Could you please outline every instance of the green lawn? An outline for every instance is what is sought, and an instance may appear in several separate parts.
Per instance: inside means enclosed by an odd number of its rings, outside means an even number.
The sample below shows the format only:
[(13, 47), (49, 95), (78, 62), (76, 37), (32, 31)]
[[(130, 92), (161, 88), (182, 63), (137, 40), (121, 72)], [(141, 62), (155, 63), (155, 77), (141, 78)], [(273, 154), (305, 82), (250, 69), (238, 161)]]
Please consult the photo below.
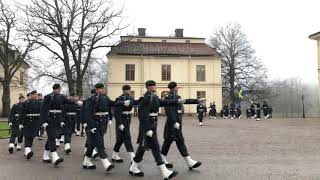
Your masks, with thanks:
[(9, 136), (8, 133), (9, 133), (8, 130), (1, 130), (4, 129), (9, 129), (8, 123), (6, 122), (0, 122), (0, 138), (3, 138)]

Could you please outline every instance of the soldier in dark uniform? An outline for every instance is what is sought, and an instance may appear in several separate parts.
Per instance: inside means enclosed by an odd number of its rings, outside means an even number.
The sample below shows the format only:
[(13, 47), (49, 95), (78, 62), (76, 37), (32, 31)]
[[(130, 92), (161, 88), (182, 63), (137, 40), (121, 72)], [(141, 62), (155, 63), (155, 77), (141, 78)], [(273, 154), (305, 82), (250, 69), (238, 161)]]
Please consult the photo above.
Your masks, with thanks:
[(261, 107), (260, 103), (257, 103), (256, 106), (256, 121), (260, 121), (261, 115)]
[(252, 119), (254, 119), (256, 116), (256, 109), (254, 104), (252, 103), (250, 107), (250, 111), (251, 115), (250, 113)]
[(41, 103), (42, 102), (38, 101), (38, 96), (37, 91), (33, 91), (32, 90), (30, 99), (26, 101), (22, 104), (22, 108), (20, 113), (19, 116), (19, 127), (22, 131), (23, 129), (23, 134), (25, 139), (25, 143), (24, 154), (27, 159), (29, 159), (33, 156), (32, 147), (34, 138), (38, 135), (40, 128), (40, 113)]
[(271, 106), (270, 105), (268, 110), (269, 114), (269, 118), (273, 118), (272, 117), (273, 110)]
[(269, 107), (266, 101), (265, 100), (262, 106), (262, 108), (265, 119), (269, 118), (270, 114), (269, 116)]
[(79, 127), (81, 127), (80, 112), (82, 105), (83, 101), (79, 99), (78, 95), (76, 98), (76, 103), (78, 104), (77, 115), (77, 120), (75, 129), (76, 135), (76, 136), (80, 136), (80, 132), (81, 128)]
[(236, 118), (241, 119), (242, 118), (242, 114), (241, 107), (237, 107), (236, 110)]
[(104, 140), (104, 136), (107, 130), (107, 124), (109, 120), (108, 112), (110, 107), (117, 106), (130, 106), (130, 100), (124, 101), (117, 101), (119, 102), (111, 101), (107, 96), (103, 95), (104, 93), (104, 85), (100, 83), (95, 85), (96, 90), (96, 94), (88, 99), (86, 103), (85, 112), (85, 118), (87, 121), (89, 131), (88, 135), (87, 133), (89, 144), (88, 142), (88, 147), (84, 159), (83, 164), (83, 168), (88, 169), (95, 169), (96, 167), (91, 161), (91, 159), (94, 148), (97, 148), (100, 158), (102, 162), (103, 166), (107, 172), (114, 168), (114, 165), (110, 163), (108, 159), (107, 160), (107, 155), (105, 151)]
[(9, 144), (9, 148), (8, 150), (10, 154), (12, 154), (14, 149), (14, 146), (16, 138), (18, 138), (18, 141), (16, 149), (17, 151), (21, 151), (21, 144), (23, 140), (23, 135), (20, 129), (19, 128), (19, 113), (20, 113), (22, 109), (22, 105), (25, 100), (25, 98), (24, 96), (20, 96), (19, 98), (19, 102), (13, 105), (13, 106), (10, 111), (8, 119), (8, 124), (11, 129), (11, 132)]
[(225, 119), (229, 118), (229, 111), (230, 113), (228, 105), (225, 104), (223, 107), (223, 118)]
[(251, 117), (251, 113), (250, 108), (249, 106), (246, 110), (246, 114), (247, 118), (250, 118)]
[[(41, 126), (40, 127), (39, 133), (38, 137), (39, 141), (43, 140), (44, 136), (43, 138), (44, 131), (44, 128)], [(42, 107), (43, 101), (43, 96), (40, 92), (38, 95), (38, 100), (41, 104)], [(41, 124), (42, 126), (42, 122), (40, 122), (40, 126)]]
[[(46, 131), (48, 136), (47, 141), (45, 145), (45, 150), (43, 156), (43, 162), (47, 163), (51, 163), (51, 162), (56, 166), (62, 162), (63, 162), (63, 158), (59, 157), (57, 152), (56, 151), (57, 147), (56, 146), (56, 141), (55, 141), (58, 135), (58, 129), (65, 126), (65, 121), (62, 110), (63, 110), (63, 106), (68, 102), (67, 98), (64, 95), (60, 94), (61, 90), (61, 88), (60, 84), (54, 84), (53, 87), (53, 92), (49, 94), (44, 97), (44, 101), (41, 110), (41, 116), (40, 116), (43, 123), (43, 125), (42, 125)], [(49, 156), (51, 151), (51, 161)]]
[(124, 144), (131, 160), (132, 162), (135, 155), (134, 150), (132, 145), (130, 129), (131, 121), (131, 112), (135, 103), (135, 100), (130, 96), (130, 92), (131, 88), (129, 85), (125, 85), (123, 87), (122, 86), (123, 94), (116, 99), (116, 103), (118, 101), (124, 101), (129, 100), (131, 101), (130, 106), (126, 107), (119, 107), (115, 108), (115, 112), (116, 126), (116, 142), (113, 149), (112, 160), (114, 162), (123, 162), (123, 160), (119, 157), (119, 153), (120, 147)]
[(151, 149), (152, 153), (157, 165), (160, 169), (163, 179), (170, 179), (178, 174), (177, 172), (168, 170), (163, 161), (162, 160), (157, 134), (157, 125), (159, 108), (166, 106), (173, 105), (177, 106), (179, 102), (183, 101), (182, 99), (176, 100), (160, 100), (156, 94), (156, 84), (154, 80), (150, 80), (145, 83), (146, 85), (147, 91), (144, 96), (139, 99), (138, 114), (140, 123), (139, 126), (139, 133), (138, 140), (139, 146), (130, 168), (129, 173), (134, 176), (144, 176), (144, 173), (138, 169), (139, 163), (143, 160), (143, 156), (146, 150)]
[(76, 96), (73, 92), (69, 97), (69, 101), (68, 102), (64, 104), (63, 110), (65, 119), (65, 126), (63, 130), (64, 130), (65, 139), (64, 144), (65, 145), (64, 148), (66, 154), (69, 154), (71, 151), (71, 144), (70, 146), (72, 135), (75, 131), (75, 126), (78, 120), (78, 112), (79, 106), (76, 102)]
[(197, 116), (199, 121), (199, 125), (202, 126), (203, 126), (203, 122), (204, 114), (206, 110), (206, 108), (204, 104), (204, 102), (202, 102), (202, 103), (197, 105)]
[[(165, 110), (167, 117), (164, 133), (164, 142), (161, 150), (161, 154), (163, 162), (165, 163), (167, 168), (171, 168), (174, 166), (166, 160), (166, 157), (173, 141), (175, 141), (181, 155), (185, 160), (190, 170), (199, 167), (202, 163), (198, 161), (195, 161), (189, 156), (182, 132), (182, 104), (177, 105), (179, 106), (167, 106), (166, 105)], [(168, 85), (169, 90), (170, 88), (170, 92), (168, 95), (165, 99), (166, 100), (178, 100), (182, 98), (177, 94), (178, 90), (178, 87), (176, 82), (170, 82)], [(202, 100), (194, 99), (186, 99), (186, 102), (183, 104), (197, 104), (202, 103)]]
[(230, 113), (231, 119), (237, 118), (236, 117), (236, 108), (234, 103), (231, 103), (230, 106)]
[(216, 112), (216, 106), (214, 102), (212, 103), (210, 103), (209, 109), (210, 107), (209, 114), (210, 119), (214, 118), (215, 120), (216, 118), (216, 114), (217, 110)]

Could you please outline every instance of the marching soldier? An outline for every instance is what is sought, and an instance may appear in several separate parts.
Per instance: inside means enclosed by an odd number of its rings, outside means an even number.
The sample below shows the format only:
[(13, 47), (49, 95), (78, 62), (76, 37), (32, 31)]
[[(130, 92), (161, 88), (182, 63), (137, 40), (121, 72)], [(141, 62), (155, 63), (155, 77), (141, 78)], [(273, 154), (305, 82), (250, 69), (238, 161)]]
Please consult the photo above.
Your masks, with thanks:
[[(38, 134), (39, 141), (43, 140), (44, 137), (43, 136), (44, 132), (44, 128), (41, 126), (40, 126), (39, 135)], [(38, 100), (41, 104), (41, 108), (42, 107), (43, 101), (43, 95), (40, 93), (38, 93)], [(43, 125), (42, 124), (42, 123), (40, 120), (40, 125)]]
[(21, 151), (21, 144), (23, 140), (23, 135), (20, 129), (19, 128), (19, 113), (20, 113), (22, 109), (22, 105), (25, 100), (25, 98), (24, 96), (20, 96), (19, 98), (19, 102), (13, 105), (13, 106), (10, 111), (8, 120), (8, 124), (11, 129), (11, 132), (9, 144), (9, 148), (8, 150), (10, 154), (12, 154), (14, 149), (14, 145), (16, 138), (18, 138), (18, 142), (16, 148), (17, 151)]
[(225, 104), (223, 107), (223, 117), (224, 119), (228, 119), (229, 117), (229, 111), (230, 113), (228, 105)]
[(231, 103), (230, 106), (230, 113), (231, 119), (237, 118), (236, 117), (236, 108), (234, 103)]
[[(199, 167), (202, 163), (198, 161), (195, 161), (190, 157), (185, 144), (184, 139), (182, 132), (182, 104), (177, 105), (179, 106), (167, 106), (166, 105), (165, 110), (167, 117), (164, 133), (164, 142), (162, 147), (161, 152), (162, 159), (165, 164), (167, 168), (171, 168), (174, 166), (166, 160), (166, 157), (173, 141), (175, 141), (181, 155), (185, 160), (190, 170)], [(168, 95), (165, 99), (166, 100), (178, 100), (182, 98), (178, 95), (177, 96), (178, 88), (177, 83), (175, 82), (170, 82), (168, 85), (169, 90), (170, 88), (170, 92)], [(201, 101), (197, 99), (186, 99), (186, 102), (183, 104), (197, 104), (201, 103)]]
[(134, 103), (135, 103), (134, 99), (130, 96), (130, 92), (131, 88), (129, 85), (125, 85), (122, 87), (123, 93), (123, 94), (116, 99), (116, 103), (118, 101), (123, 101), (130, 100), (130, 106), (126, 107), (119, 107), (115, 108), (116, 129), (116, 142), (113, 149), (114, 151), (112, 155), (112, 161), (120, 163), (124, 161), (119, 157), (119, 150), (123, 143), (124, 144), (131, 160), (132, 162), (135, 155), (134, 150), (132, 145), (130, 129), (131, 121), (131, 112), (133, 108)]
[(251, 115), (250, 113), (252, 119), (254, 119), (256, 116), (256, 109), (254, 104), (252, 103), (250, 107), (250, 111)]
[(263, 113), (265, 117), (265, 119), (269, 118), (270, 114), (269, 116), (269, 107), (266, 101), (265, 100), (262, 106), (263, 112)]
[(100, 158), (102, 162), (103, 166), (107, 172), (114, 168), (114, 165), (110, 163), (108, 159), (107, 160), (107, 155), (105, 151), (104, 140), (104, 136), (107, 130), (107, 124), (109, 120), (108, 111), (111, 106), (130, 106), (130, 100), (125, 101), (121, 101), (115, 102), (110, 100), (107, 96), (103, 95), (104, 93), (104, 85), (100, 83), (95, 85), (96, 90), (96, 94), (88, 99), (86, 103), (85, 112), (85, 118), (87, 121), (89, 132), (87, 135), (89, 143), (86, 152), (83, 163), (83, 169), (95, 169), (96, 167), (91, 161), (91, 159), (94, 148), (97, 148)]
[(246, 114), (247, 118), (250, 118), (251, 117), (251, 113), (250, 108), (249, 106), (246, 110)]
[(260, 103), (257, 103), (256, 106), (256, 121), (260, 121), (261, 115), (261, 107)]
[(140, 123), (139, 126), (139, 133), (138, 140), (139, 146), (130, 168), (129, 173), (134, 176), (144, 176), (144, 173), (138, 169), (139, 163), (143, 160), (143, 156), (146, 150), (151, 149), (154, 158), (159, 168), (162, 175), (163, 179), (170, 179), (176, 176), (178, 172), (168, 170), (163, 161), (162, 160), (157, 134), (157, 126), (159, 107), (162, 107), (172, 105), (178, 105), (179, 102), (183, 103), (183, 99), (167, 101), (160, 100), (156, 94), (156, 84), (154, 80), (150, 80), (145, 83), (146, 84), (147, 92), (139, 99), (138, 114)]
[(210, 119), (214, 118), (215, 120), (216, 118), (216, 106), (214, 102), (212, 103), (210, 103), (209, 109), (210, 107), (209, 114)]
[(199, 125), (202, 126), (203, 126), (203, 122), (204, 114), (206, 110), (206, 108), (204, 104), (204, 102), (203, 102), (197, 105), (197, 116), (199, 121)]
[[(43, 156), (43, 162), (46, 163), (51, 163), (51, 162), (56, 166), (60, 164), (64, 159), (59, 157), (57, 152), (56, 141), (55, 141), (58, 135), (58, 132), (59, 128), (66, 126), (65, 125), (63, 114), (62, 109), (63, 111), (63, 106), (67, 103), (67, 99), (64, 95), (60, 94), (61, 90), (61, 88), (60, 84), (54, 84), (53, 87), (53, 92), (49, 94), (44, 97), (44, 101), (41, 110), (41, 116), (40, 116), (43, 123), (42, 125), (43, 127), (46, 131), (48, 136), (47, 141), (45, 145), (45, 150)], [(51, 151), (51, 160), (49, 156)]]
[(78, 120), (78, 112), (79, 106), (76, 102), (76, 96), (73, 92), (69, 97), (69, 101), (68, 102), (64, 104), (63, 110), (65, 119), (64, 133), (65, 137), (64, 146), (65, 153), (68, 154), (71, 152), (71, 144), (70, 146), (72, 135), (75, 131), (75, 126)]
[(269, 118), (273, 118), (272, 117), (273, 110), (271, 106), (270, 105), (268, 110), (269, 114)]
[(30, 159), (33, 155), (32, 147), (34, 138), (38, 135), (40, 128), (40, 113), (41, 103), (42, 102), (38, 101), (38, 96), (37, 91), (32, 91), (30, 94), (30, 99), (26, 101), (22, 104), (22, 109), (19, 115), (19, 126), (20, 130), (23, 130), (23, 132), (25, 140), (25, 149), (24, 154), (27, 159)]
[(236, 118), (241, 119), (242, 117), (241, 107), (237, 107), (236, 110)]
[(77, 115), (77, 121), (75, 127), (76, 136), (80, 136), (80, 129), (81, 125), (80, 114), (81, 108), (83, 104), (83, 101), (79, 99), (78, 95), (76, 98), (77, 98), (76, 104), (78, 104)]

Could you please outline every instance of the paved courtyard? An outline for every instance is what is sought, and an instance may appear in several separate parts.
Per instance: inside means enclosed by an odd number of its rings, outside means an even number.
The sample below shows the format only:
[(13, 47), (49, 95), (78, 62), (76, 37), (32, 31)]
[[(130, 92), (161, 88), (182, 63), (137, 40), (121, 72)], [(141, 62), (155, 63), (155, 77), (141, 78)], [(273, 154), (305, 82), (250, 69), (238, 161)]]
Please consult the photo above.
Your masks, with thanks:
[[(175, 165), (174, 169), (179, 171), (179, 175), (173, 179), (180, 180), (193, 180), (197, 179), (204, 180), (228, 179), (232, 180), (245, 179), (252, 179), (256, 180), (265, 179), (286, 179), (290, 180), (301, 179), (320, 179), (320, 119), (279, 119), (265, 120), (258, 122), (250, 119), (234, 120), (221, 120), (223, 119), (212, 120), (206, 119), (204, 127), (199, 127), (194, 117), (186, 116), (184, 120), (184, 132), (186, 141), (190, 153), (194, 159), (202, 161), (203, 165), (197, 170), (193, 171), (188, 171), (184, 161), (180, 156), (175, 145), (172, 146), (168, 157)], [(96, 160), (97, 169), (91, 171), (81, 169), (84, 138), (74, 136), (72, 144), (72, 155), (67, 156), (60, 150), (60, 154), (64, 157), (65, 161), (60, 167), (56, 168), (51, 165), (43, 164), (41, 160), (44, 141), (35, 140), (34, 145), (35, 155), (32, 160), (28, 161), (24, 159), (22, 152), (16, 152), (12, 155), (8, 154), (7, 147), (8, 139), (0, 140), (0, 179), (3, 180), (72, 180), (107, 180), (111, 179), (126, 180), (139, 179), (141, 178), (128, 176), (129, 160), (123, 146), (121, 156), (125, 159), (125, 163), (120, 164), (116, 164), (116, 168), (109, 174), (105, 174), (100, 161)], [(161, 179), (159, 172), (154, 162), (150, 152), (146, 152), (142, 168), (146, 176), (140, 179), (157, 180)], [(108, 154), (111, 154), (114, 141), (114, 124), (112, 124), (112, 134), (110, 143), (110, 132), (108, 132), (105, 138)], [(132, 127), (133, 141), (136, 142), (138, 120), (134, 117)], [(165, 117), (161, 117), (159, 121), (160, 129), (162, 133)], [(162, 134), (158, 135), (162, 143)]]

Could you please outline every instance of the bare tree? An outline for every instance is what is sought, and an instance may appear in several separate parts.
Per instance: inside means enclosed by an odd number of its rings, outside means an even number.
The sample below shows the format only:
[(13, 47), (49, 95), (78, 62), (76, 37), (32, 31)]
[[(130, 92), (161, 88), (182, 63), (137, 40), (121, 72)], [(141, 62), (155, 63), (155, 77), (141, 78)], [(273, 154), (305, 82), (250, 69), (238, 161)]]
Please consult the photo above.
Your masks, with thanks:
[(114, 8), (112, 2), (107, 0), (54, 0), (50, 1), (44, 0), (31, 0), (31, 3), (24, 6), (24, 11), (26, 15), (26, 25), (29, 27), (31, 36), (36, 39), (35, 42), (41, 46), (53, 56), (48, 63), (59, 62), (63, 70), (40, 68), (39, 77), (44, 76), (48, 76), (54, 79), (67, 83), (69, 88), (70, 93), (76, 92), (79, 96), (83, 96), (83, 79), (91, 62), (94, 58), (95, 51), (101, 48), (109, 47), (113, 45), (111, 38), (127, 26), (122, 26), (122, 10), (118, 10)]
[[(16, 76), (22, 66), (28, 67), (28, 64), (26, 62), (30, 59), (29, 53), (36, 49), (33, 43), (27, 34), (23, 34), (19, 32), (18, 21), (16, 12), (10, 6), (6, 5), (8, 3), (0, 0), (0, 64), (3, 69), (3, 72), (0, 76), (0, 82), (2, 86), (3, 90), (2, 101), (3, 109), (2, 116), (8, 116), (10, 109), (10, 92), (11, 87), (17, 85), (13, 81), (20, 78)], [(25, 86), (21, 88), (26, 88), (25, 84), (20, 84), (16, 86)], [(15, 46), (16, 42), (19, 42), (19, 46)], [(14, 37), (19, 37), (18, 39), (14, 39)], [(28, 74), (24, 74), (25, 77)]]
[(261, 96), (266, 93), (263, 86), (266, 81), (266, 70), (262, 64), (255, 55), (255, 51), (247, 39), (246, 35), (242, 31), (240, 24), (235, 23), (219, 28), (215, 31), (210, 39), (210, 45), (217, 50), (217, 52), (221, 54), (222, 58), (222, 67), (223, 89), (224, 94), (228, 94), (232, 102), (235, 102), (236, 98), (236, 94), (237, 90), (241, 88), (244, 89), (253, 96), (260, 98), (262, 98)]

